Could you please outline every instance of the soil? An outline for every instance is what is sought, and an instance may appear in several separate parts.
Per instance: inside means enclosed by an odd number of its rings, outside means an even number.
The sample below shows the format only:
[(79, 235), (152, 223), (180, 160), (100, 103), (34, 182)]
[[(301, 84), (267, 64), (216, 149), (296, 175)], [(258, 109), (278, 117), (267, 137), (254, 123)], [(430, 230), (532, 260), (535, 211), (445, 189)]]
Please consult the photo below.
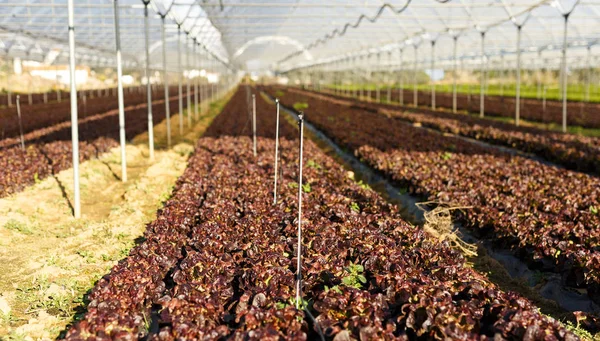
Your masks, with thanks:
[(124, 183), (120, 180), (120, 149), (116, 148), (96, 159), (82, 163), (80, 167), (81, 208), (82, 219), (74, 219), (72, 215), (72, 170), (68, 169), (37, 183), (24, 191), (12, 196), (0, 199), (0, 271), (3, 275), (0, 284), (0, 340), (42, 340), (58, 338), (68, 325), (78, 319), (85, 312), (86, 295), (97, 280), (107, 273), (141, 239), (147, 223), (155, 219), (156, 211), (169, 196), (176, 181), (187, 166), (187, 158), (193, 151), (193, 144), (210, 124), (230, 95), (226, 96), (201, 112), (200, 119), (191, 127), (186, 126), (183, 135), (178, 134), (178, 115), (171, 116), (174, 148), (166, 150), (166, 121), (156, 125), (154, 129), (156, 144), (155, 159), (150, 161), (146, 134), (139, 135), (127, 146), (128, 182)]

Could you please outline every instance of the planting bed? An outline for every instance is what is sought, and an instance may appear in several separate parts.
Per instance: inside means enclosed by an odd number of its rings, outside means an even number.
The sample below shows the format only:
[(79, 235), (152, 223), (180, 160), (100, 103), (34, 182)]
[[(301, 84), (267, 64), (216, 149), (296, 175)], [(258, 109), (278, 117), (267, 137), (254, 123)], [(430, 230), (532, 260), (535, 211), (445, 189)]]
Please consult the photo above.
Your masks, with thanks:
[[(16, 139), (7, 147), (0, 150), (0, 197), (4, 197), (19, 191), (39, 180), (72, 166), (71, 126), (68, 122), (57, 126), (37, 130), (28, 134), (28, 139), (25, 150), (22, 150)], [(105, 152), (118, 145), (119, 134), (118, 127), (118, 111), (114, 111), (97, 115), (88, 119), (81, 119), (79, 125), (80, 144), (80, 162)], [(126, 121), (126, 135), (130, 138), (147, 130), (147, 107), (143, 104), (130, 107), (125, 113)], [(158, 123), (165, 119), (164, 101), (159, 100), (153, 103), (153, 121)], [(172, 97), (170, 103), (171, 112), (175, 114), (178, 110), (178, 100)]]
[[(562, 101), (547, 100), (545, 112), (542, 100), (530, 98), (521, 98), (521, 108), (520, 115), (522, 119), (540, 122), (562, 124)], [(589, 103), (574, 101), (568, 101), (568, 125), (592, 128), (600, 128), (600, 103)], [(514, 118), (516, 103), (515, 98), (511, 96), (505, 96), (485, 95), (485, 114), (491, 116)], [(457, 93), (457, 109), (460, 110), (479, 113), (480, 108), (479, 91), (470, 95), (462, 93)], [(436, 92), (436, 107), (452, 109), (453, 102), (451, 93)], [(431, 107), (431, 91), (418, 91), (418, 106)], [(404, 105), (414, 105), (414, 93), (413, 89), (404, 88)], [(390, 99), (394, 102), (399, 102), (399, 89), (392, 89)], [(382, 101), (387, 100), (387, 89), (382, 89), (380, 96)], [(376, 91), (371, 91), (371, 97), (376, 100)], [(367, 97), (367, 90), (363, 94)]]
[[(23, 130), (24, 134), (70, 120), (70, 98), (65, 96), (61, 102), (43, 103), (36, 104), (29, 106), (22, 106), (21, 110), (22, 114)], [(110, 111), (118, 109), (118, 101), (117, 96), (113, 96), (111, 92), (109, 97), (103, 97), (87, 98), (85, 106), (80, 94), (78, 100), (78, 115), (80, 119), (104, 113)], [(0, 139), (15, 137), (19, 137), (19, 125), (16, 107), (0, 109), (0, 118), (2, 122), (0, 129)], [(136, 93), (126, 94), (124, 102), (127, 108), (135, 107), (137, 105), (146, 103), (146, 93)], [(153, 92), (153, 100), (157, 100), (164, 99), (164, 91), (157, 91)], [(170, 96), (177, 94), (177, 87), (170, 87)]]
[(336, 98), (343, 98), (358, 107), (363, 107), (413, 123), (419, 123), (424, 126), (446, 133), (450, 133), (516, 149), (527, 153), (531, 153), (569, 169), (591, 173), (600, 174), (600, 138), (580, 136), (569, 134), (557, 133), (531, 127), (517, 127), (512, 124), (494, 121), (466, 115), (461, 115), (418, 108), (404, 107), (403, 111), (394, 105), (384, 104), (360, 101), (351, 98), (329, 95)]
[[(347, 177), (344, 170), (309, 142), (305, 142), (303, 272), (303, 298), (315, 321), (293, 307), (297, 203), (297, 141), (281, 140), (282, 178), (280, 196), (276, 205), (272, 205), (272, 188), (274, 140), (260, 137), (257, 157), (252, 156), (251, 138), (227, 136), (236, 134), (237, 130), (228, 131), (221, 126), (211, 130), (221, 138), (201, 138), (184, 174), (178, 181), (172, 196), (147, 229), (142, 242), (106, 276), (100, 280), (90, 295), (90, 302), (86, 316), (68, 331), (67, 338), (172, 340), (179, 339), (229, 339), (242, 340), (319, 339), (316, 322), (327, 340), (420, 339), (479, 339), (504, 337), (511, 339), (578, 339), (552, 319), (542, 315), (526, 300), (513, 293), (504, 293), (466, 265), (461, 255), (402, 220), (394, 207), (387, 204), (375, 193), (358, 185)], [(219, 125), (247, 116), (245, 97), (238, 94), (224, 110)], [(259, 122), (274, 127), (273, 107), (263, 107), (259, 99)], [(289, 138), (295, 135), (292, 129), (285, 127), (283, 135)]]
[(301, 102), (308, 104), (311, 122), (341, 145), (351, 150), (367, 163), (412, 193), (430, 200), (451, 205), (472, 207), (456, 213), (456, 217), (481, 237), (490, 238), (496, 245), (515, 249), (518, 256), (527, 260), (532, 268), (561, 274), (565, 285), (577, 288), (595, 301), (600, 303), (600, 252), (598, 248), (600, 232), (600, 181), (597, 177), (544, 165), (526, 158), (510, 155), (456, 138), (414, 128), (375, 112), (350, 107), (338, 101), (324, 100), (308, 94), (302, 95), (288, 91), (280, 99), (285, 105)]

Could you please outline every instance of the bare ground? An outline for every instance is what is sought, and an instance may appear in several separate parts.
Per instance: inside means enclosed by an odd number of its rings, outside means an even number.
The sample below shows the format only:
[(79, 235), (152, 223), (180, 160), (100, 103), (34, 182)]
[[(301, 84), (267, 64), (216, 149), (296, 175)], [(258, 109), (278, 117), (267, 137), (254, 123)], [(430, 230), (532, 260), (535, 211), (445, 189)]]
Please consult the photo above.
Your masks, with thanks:
[(123, 183), (119, 178), (121, 173), (119, 148), (115, 148), (99, 158), (82, 163), (80, 168), (81, 180), (82, 218), (77, 220), (72, 217), (72, 169), (66, 170), (44, 180), (17, 194), (0, 200), (0, 301), (0, 340), (44, 340), (57, 338), (66, 327), (85, 312), (85, 297), (96, 281), (121, 259), (127, 256), (130, 249), (143, 234), (146, 224), (155, 218), (156, 211), (171, 194), (175, 182), (185, 169), (188, 157), (193, 152), (193, 143), (205, 131), (230, 95), (203, 110), (199, 121), (189, 128), (186, 119), (184, 133), (179, 135), (177, 114), (171, 118), (173, 135), (172, 149), (161, 148), (166, 145), (166, 122), (155, 126), (156, 149), (154, 162), (148, 159), (147, 134), (138, 135), (127, 148), (128, 174), (129, 182)]

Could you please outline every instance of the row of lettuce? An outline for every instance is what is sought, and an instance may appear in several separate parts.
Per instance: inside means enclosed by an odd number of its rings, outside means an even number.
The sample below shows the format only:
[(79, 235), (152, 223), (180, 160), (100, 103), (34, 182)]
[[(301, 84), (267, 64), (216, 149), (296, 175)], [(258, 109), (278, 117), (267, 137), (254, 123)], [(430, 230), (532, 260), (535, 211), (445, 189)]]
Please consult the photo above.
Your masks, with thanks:
[(469, 207), (455, 212), (455, 218), (470, 228), (477, 237), (493, 240), (495, 245), (512, 249), (534, 269), (559, 273), (566, 285), (586, 293), (595, 302), (600, 303), (600, 187), (600, 181), (597, 177), (543, 164), (530, 159), (506, 153), (461, 139), (414, 127), (394, 118), (357, 107), (352, 103), (294, 89), (270, 88), (270, 93), (279, 95), (282, 103), (291, 106), (295, 103), (308, 103), (308, 118), (312, 123), (342, 146), (353, 152), (362, 160), (411, 193), (424, 199), (453, 206)]
[[(0, 198), (16, 193), (35, 183), (72, 166), (71, 123), (63, 122), (50, 127), (35, 130), (29, 133), (25, 149), (18, 143), (0, 149)], [(99, 113), (87, 119), (81, 119), (79, 125), (79, 140), (80, 162), (97, 157), (114, 147), (118, 146), (119, 133), (118, 113), (115, 109), (109, 112)], [(131, 138), (147, 130), (147, 107), (143, 104), (138, 104), (130, 107), (125, 113), (125, 119), (126, 136)], [(153, 116), (154, 122), (161, 122), (166, 117), (164, 102), (159, 100), (153, 103)], [(171, 99), (170, 104), (171, 112), (178, 112), (178, 103), (176, 99)]]
[(523, 126), (518, 127), (510, 123), (481, 118), (464, 114), (456, 114), (419, 108), (408, 108), (401, 110), (397, 105), (360, 101), (346, 97), (336, 96), (340, 98), (352, 102), (355, 106), (377, 111), (383, 114), (440, 131), (515, 149), (523, 152), (532, 154), (568, 169), (600, 175), (600, 138), (558, 133), (533, 127)]
[[(350, 180), (342, 167), (326, 156), (310, 141), (305, 142), (305, 168), (303, 178), (302, 302), (295, 301), (298, 146), (295, 130), (283, 123), (280, 157), (282, 174), (277, 204), (272, 204), (273, 168), (275, 143), (272, 138), (258, 137), (258, 157), (253, 156), (251, 139), (246, 134), (248, 111), (244, 90), (240, 90), (209, 130), (209, 136), (200, 139), (184, 173), (178, 181), (171, 197), (148, 226), (142, 242), (107, 275), (100, 280), (89, 296), (91, 301), (84, 319), (70, 329), (66, 338), (174, 340), (187, 339), (300, 340), (324, 338), (328, 340), (421, 339), (478, 339), (487, 338), (576, 340), (577, 338), (552, 318), (542, 315), (526, 298), (502, 291), (468, 266), (462, 256), (447, 245), (403, 221), (396, 208), (386, 203), (375, 192)], [(274, 108), (257, 96), (259, 122), (265, 127), (263, 135), (275, 128)], [(296, 302), (305, 309), (296, 310)]]

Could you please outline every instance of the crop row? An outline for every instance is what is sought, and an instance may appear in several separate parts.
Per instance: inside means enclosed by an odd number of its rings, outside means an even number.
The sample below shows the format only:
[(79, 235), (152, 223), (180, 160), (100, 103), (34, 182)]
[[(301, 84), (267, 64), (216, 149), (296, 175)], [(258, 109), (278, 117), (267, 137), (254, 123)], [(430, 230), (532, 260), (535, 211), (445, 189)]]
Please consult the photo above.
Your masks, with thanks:
[(377, 113), (350, 107), (336, 101), (324, 100), (317, 95), (286, 91), (280, 99), (285, 105), (305, 101), (310, 109), (310, 121), (345, 148), (352, 150), (361, 159), (414, 194), (430, 200), (451, 205), (473, 207), (456, 213), (456, 217), (483, 237), (492, 238), (498, 244), (517, 249), (519, 255), (528, 260), (533, 268), (561, 273), (567, 286), (583, 288), (593, 300), (600, 303), (600, 251), (597, 247), (600, 243), (600, 180), (596, 177), (545, 165), (529, 159), (504, 153), (459, 139), (412, 127)]
[[(520, 118), (537, 122), (561, 124), (562, 120), (562, 101), (547, 100), (545, 108), (542, 100), (529, 98), (521, 98), (521, 105)], [(593, 128), (600, 128), (600, 103), (568, 102), (568, 125), (572, 125)], [(510, 96), (485, 95), (485, 114), (491, 116), (514, 118), (516, 103), (515, 98)], [(472, 95), (457, 93), (457, 110), (479, 113), (480, 107), (479, 92)], [(436, 106), (440, 108), (453, 109), (452, 93), (437, 92), (436, 97)], [(418, 106), (431, 107), (431, 91), (418, 91)], [(414, 104), (413, 89), (405, 89), (403, 94), (404, 104), (410, 106)], [(391, 101), (399, 103), (400, 90), (395, 88), (391, 92)], [(380, 90), (380, 101), (387, 100), (387, 90)], [(371, 90), (371, 97), (376, 100), (376, 92)], [(367, 90), (363, 94), (367, 97)]]
[[(23, 106), (41, 104), (45, 104), (53, 102), (64, 101), (69, 102), (70, 91), (60, 90), (52, 90), (47, 92), (25, 93), (11, 93), (10, 95), (7, 93), (0, 94), (0, 106), (4, 107), (8, 107), (10, 97), (10, 103), (13, 109), (16, 105), (16, 96), (20, 95), (20, 104)], [(112, 97), (117, 98), (117, 87), (105, 87), (107, 88), (89, 89), (78, 89), (77, 93), (80, 98), (85, 97), (89, 99), (97, 97), (101, 97), (105, 98)], [(146, 85), (142, 85), (140, 86), (134, 86), (124, 87), (124, 95), (127, 96), (134, 93), (145, 94), (146, 92)], [(153, 95), (159, 96), (161, 92), (164, 94), (164, 89), (162, 84), (153, 84), (152, 87)], [(171, 94), (175, 93), (178, 89), (177, 85), (170, 87)], [(0, 118), (5, 111), (2, 110), (0, 112)]]
[[(36, 104), (21, 108), (22, 114), (23, 134), (71, 120), (70, 119), (70, 99), (66, 98), (61, 102), (57, 102)], [(78, 100), (78, 115), (80, 119), (90, 117), (110, 111), (118, 109), (118, 98), (112, 94), (108, 97), (101, 97), (87, 98), (84, 103), (81, 97)], [(0, 127), (0, 139), (18, 137), (20, 132), (19, 127), (19, 122), (16, 107), (0, 109), (0, 119), (3, 123)], [(126, 109), (134, 107), (141, 104), (145, 104), (147, 100), (146, 93), (133, 92), (125, 95), (124, 101)], [(153, 94), (153, 100), (164, 100), (164, 92), (157, 89)], [(177, 95), (177, 87), (170, 87), (170, 97)], [(183, 93), (184, 98), (182, 102), (186, 103), (186, 89), (184, 86)]]
[[(24, 151), (18, 144), (0, 150), (0, 198), (21, 191), (26, 187), (53, 174), (72, 166), (72, 156), (71, 129), (70, 125), (64, 125), (50, 133), (42, 129), (31, 133), (29, 141)], [(84, 121), (79, 124), (80, 146), (80, 162), (97, 156), (118, 145), (118, 116), (115, 112), (107, 115), (99, 115), (98, 119)], [(147, 110), (145, 105), (138, 105), (126, 111), (126, 135), (130, 138), (147, 130)], [(161, 122), (165, 117), (164, 101), (156, 101), (153, 106), (153, 116), (154, 122)], [(173, 113), (178, 111), (178, 103), (177, 99), (171, 99), (170, 108)]]
[(484, 119), (467, 115), (457, 115), (449, 113), (418, 108), (402, 110), (394, 105), (358, 101), (350, 98), (344, 98), (355, 106), (360, 106), (381, 112), (412, 123), (419, 123), (424, 126), (446, 133), (450, 133), (516, 149), (527, 153), (531, 153), (572, 170), (600, 174), (600, 138), (579, 136), (570, 134), (557, 133), (531, 127), (516, 127), (512, 124)]
[[(295, 310), (295, 289), (297, 190), (297, 140), (281, 139), (281, 157), (283, 173), (279, 201), (272, 205), (272, 184), (274, 140), (259, 137), (257, 158), (253, 157), (249, 137), (201, 137), (184, 173), (178, 181), (172, 196), (158, 213), (156, 220), (148, 225), (143, 241), (107, 275), (100, 280), (89, 296), (90, 302), (85, 318), (68, 331), (67, 339), (127, 339), (174, 340), (178, 339), (293, 340), (318, 339), (320, 329), (326, 339), (481, 339), (499, 337), (519, 339), (578, 339), (550, 317), (541, 315), (531, 303), (515, 294), (502, 292), (466, 265), (461, 255), (401, 219), (395, 207), (386, 203), (375, 193), (349, 179), (342, 168), (307, 141), (305, 145), (306, 165), (303, 190), (303, 304), (314, 317), (314, 321), (302, 310)], [(243, 101), (226, 106), (223, 115), (229, 118), (248, 115), (246, 110), (235, 112), (231, 109), (245, 106)], [(259, 121), (274, 127), (273, 106), (261, 112)], [(235, 135), (236, 131), (219, 130), (221, 135)]]
[[(444, 132), (462, 136), (516, 149), (528, 153), (534, 154), (549, 161), (569, 169), (591, 173), (600, 174), (600, 139), (595, 137), (589, 137), (558, 133), (531, 127), (516, 127), (509, 123), (494, 121), (466, 115), (457, 115), (449, 113), (418, 108), (409, 108), (401, 111), (397, 106), (382, 103), (364, 102), (348, 98), (343, 98), (356, 107), (363, 107), (413, 123), (418, 123), (426, 127)], [(340, 98), (339, 96), (329, 95), (333, 97)]]

